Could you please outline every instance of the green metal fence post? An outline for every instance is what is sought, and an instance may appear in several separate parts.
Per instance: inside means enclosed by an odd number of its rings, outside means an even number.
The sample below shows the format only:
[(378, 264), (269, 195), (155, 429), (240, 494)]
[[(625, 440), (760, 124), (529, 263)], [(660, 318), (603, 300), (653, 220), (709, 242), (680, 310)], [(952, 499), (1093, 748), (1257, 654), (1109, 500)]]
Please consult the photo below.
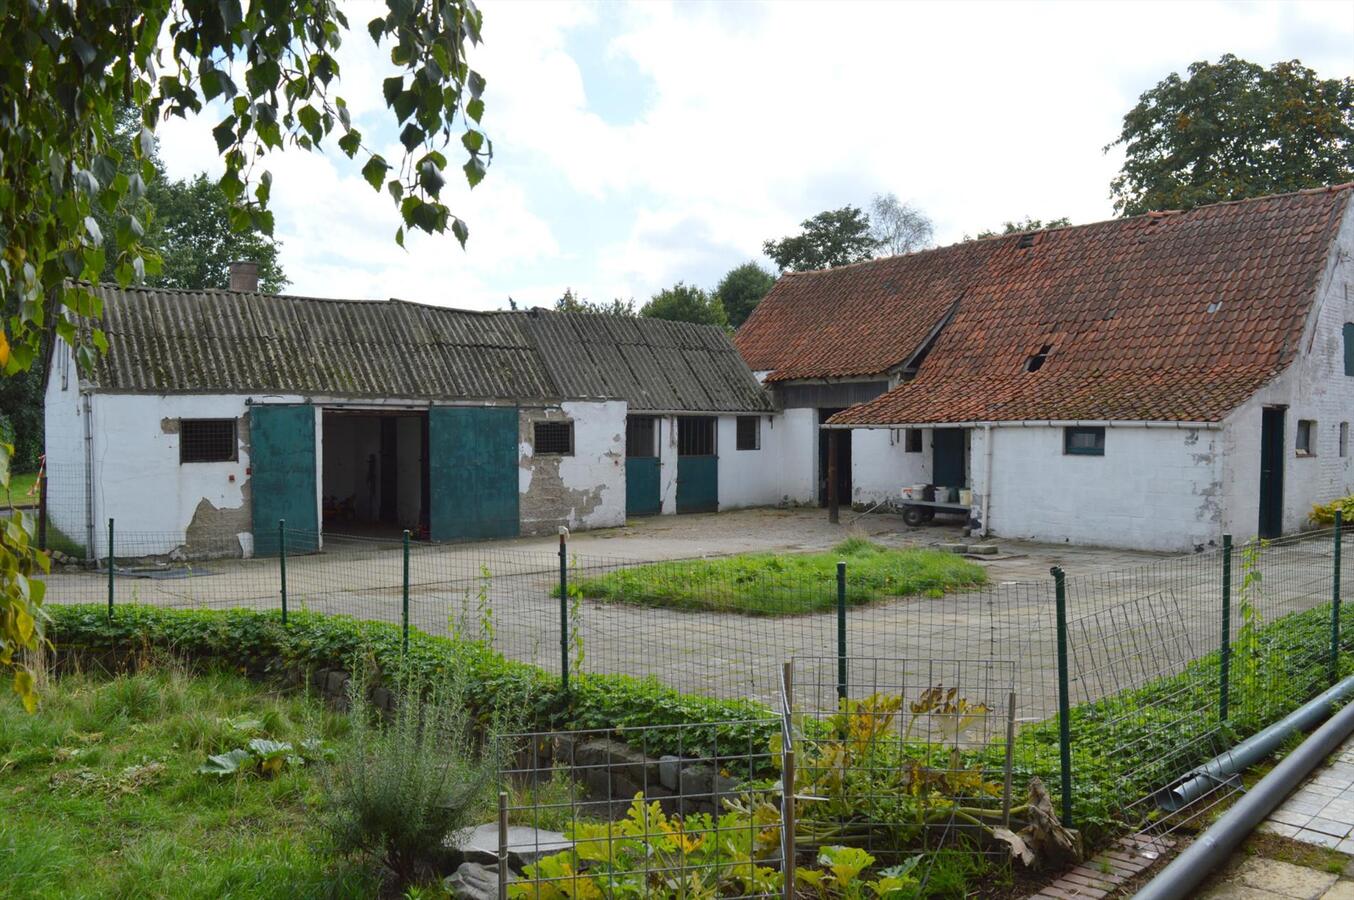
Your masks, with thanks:
[(1333, 543), (1333, 585), (1331, 622), (1330, 667), (1329, 678), (1332, 685), (1338, 680), (1339, 672), (1341, 581), (1341, 556), (1343, 519), (1342, 510), (1337, 509), (1335, 513)]
[(407, 653), (409, 638), (409, 600), (410, 572), (410, 530), (404, 529), (402, 537), (402, 555), (403, 559), (402, 588), (402, 651)]
[(285, 519), (279, 519), (278, 526), (279, 550), (279, 565), (281, 597), (281, 620), (283, 625), (287, 625), (288, 607), (286, 561), (287, 550), (286, 545)]
[(567, 543), (568, 529), (561, 526), (559, 530), (559, 601), (561, 665), (561, 690), (566, 693), (569, 689), (569, 654), (568, 613), (569, 599), (568, 594)]
[(111, 516), (108, 521), (108, 596), (107, 600), (108, 616), (112, 617), (114, 609), (114, 596), (115, 590), (114, 571), (114, 520)]
[(1059, 723), (1061, 803), (1062, 807), (1062, 825), (1072, 828), (1072, 785), (1068, 646), (1065, 574), (1060, 567), (1054, 566), (1050, 570), (1055, 582), (1057, 647)]
[(1230, 655), (1232, 560), (1233, 539), (1231, 533), (1223, 534), (1222, 565), (1222, 608), (1220, 654), (1219, 711), (1219, 722), (1226, 722), (1229, 713), (1230, 675)]
[(838, 658), (837, 675), (837, 691), (839, 700), (845, 700), (847, 696), (847, 630), (846, 607), (846, 561), (838, 561), (837, 566), (837, 654)]

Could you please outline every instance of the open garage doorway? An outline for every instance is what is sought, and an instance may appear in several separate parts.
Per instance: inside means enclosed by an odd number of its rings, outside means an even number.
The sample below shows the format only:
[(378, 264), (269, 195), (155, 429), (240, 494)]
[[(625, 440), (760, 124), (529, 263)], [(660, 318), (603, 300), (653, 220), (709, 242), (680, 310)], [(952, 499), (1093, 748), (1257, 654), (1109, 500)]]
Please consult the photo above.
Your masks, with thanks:
[(416, 537), (428, 537), (428, 420), (426, 412), (403, 410), (347, 410), (323, 409), (322, 434), (322, 492), (323, 532), (330, 536), (398, 538), (406, 528)]

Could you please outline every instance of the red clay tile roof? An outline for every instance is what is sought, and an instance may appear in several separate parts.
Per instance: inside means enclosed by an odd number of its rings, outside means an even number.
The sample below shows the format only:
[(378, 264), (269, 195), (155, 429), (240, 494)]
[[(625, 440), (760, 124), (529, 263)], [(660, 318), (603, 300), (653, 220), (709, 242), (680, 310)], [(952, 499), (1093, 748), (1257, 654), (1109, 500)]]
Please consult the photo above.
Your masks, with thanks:
[(975, 278), (989, 252), (985, 242), (970, 242), (943, 249), (887, 258), (825, 270), (783, 275), (734, 336), (735, 345), (753, 371), (770, 371), (769, 381), (878, 375), (904, 362), (920, 347)]
[[(1317, 286), (1354, 184), (1215, 205), (1180, 213), (1155, 214), (1035, 233), (1032, 246), (1022, 249), (1018, 234), (785, 279), (761, 306), (736, 338), (752, 369), (775, 368), (779, 377), (811, 377), (878, 372), (905, 359), (956, 298), (963, 297), (911, 382), (833, 417), (833, 424), (890, 424), (1038, 420), (1123, 420), (1218, 421), (1292, 361), (1315, 298)], [(802, 360), (773, 354), (776, 335), (780, 347), (820, 347)], [(1043, 367), (1028, 373), (1025, 362), (1049, 345)]]

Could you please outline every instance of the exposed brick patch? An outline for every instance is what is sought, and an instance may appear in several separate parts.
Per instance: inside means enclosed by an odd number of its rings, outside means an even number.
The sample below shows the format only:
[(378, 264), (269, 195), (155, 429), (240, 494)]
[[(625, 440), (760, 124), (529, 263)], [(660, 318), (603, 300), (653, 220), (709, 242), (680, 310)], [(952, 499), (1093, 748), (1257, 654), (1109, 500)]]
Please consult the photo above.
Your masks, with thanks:
[(1102, 898), (1115, 896), (1121, 887), (1159, 860), (1163, 854), (1174, 846), (1174, 841), (1169, 838), (1140, 834), (1134, 834), (1123, 838), (1088, 862), (1083, 863), (1063, 874), (1056, 880), (1031, 896), (1029, 900), (1068, 900), (1072, 898)]

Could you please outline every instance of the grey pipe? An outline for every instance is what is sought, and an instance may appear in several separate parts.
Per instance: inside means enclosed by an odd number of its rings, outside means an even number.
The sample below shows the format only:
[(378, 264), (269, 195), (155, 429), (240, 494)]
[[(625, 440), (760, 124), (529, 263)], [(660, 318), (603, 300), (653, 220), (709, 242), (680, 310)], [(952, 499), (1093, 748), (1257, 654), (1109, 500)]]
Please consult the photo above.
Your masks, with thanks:
[(1310, 731), (1329, 715), (1332, 709), (1354, 695), (1354, 675), (1340, 682), (1286, 717), (1238, 744), (1231, 749), (1187, 773), (1156, 795), (1158, 806), (1169, 812), (1178, 811), (1203, 796), (1236, 773), (1244, 771), (1273, 754), (1292, 734)]
[(1272, 810), (1287, 797), (1297, 783), (1318, 765), (1354, 731), (1354, 704), (1348, 704), (1285, 758), (1185, 850), (1134, 896), (1138, 900), (1174, 900), (1190, 896), (1195, 887), (1219, 864), (1225, 860)]

